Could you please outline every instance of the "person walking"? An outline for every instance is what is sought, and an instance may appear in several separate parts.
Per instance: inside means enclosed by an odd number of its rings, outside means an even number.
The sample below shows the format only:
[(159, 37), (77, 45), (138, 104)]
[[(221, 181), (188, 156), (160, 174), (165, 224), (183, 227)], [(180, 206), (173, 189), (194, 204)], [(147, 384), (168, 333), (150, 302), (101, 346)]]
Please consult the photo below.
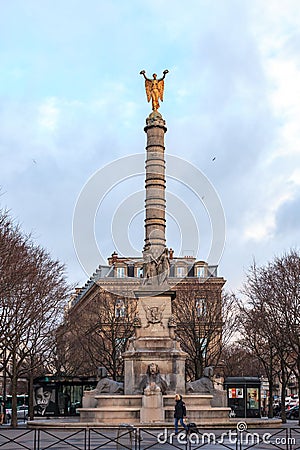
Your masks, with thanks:
[(175, 434), (178, 434), (178, 423), (179, 421), (181, 425), (187, 432), (188, 428), (184, 422), (182, 418), (186, 417), (186, 408), (185, 404), (182, 399), (182, 395), (176, 393), (175, 398), (175, 403), (174, 420)]

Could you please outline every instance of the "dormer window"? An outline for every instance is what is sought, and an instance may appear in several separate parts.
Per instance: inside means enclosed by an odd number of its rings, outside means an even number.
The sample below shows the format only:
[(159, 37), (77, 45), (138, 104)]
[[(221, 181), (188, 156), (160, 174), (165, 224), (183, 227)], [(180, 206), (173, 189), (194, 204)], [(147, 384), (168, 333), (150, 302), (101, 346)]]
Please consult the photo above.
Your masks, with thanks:
[(178, 278), (182, 278), (186, 276), (186, 268), (184, 267), (177, 267), (176, 270), (176, 275)]
[(200, 278), (204, 278), (205, 276), (205, 267), (203, 266), (198, 267), (200, 266), (196, 267), (196, 277)]
[(117, 267), (116, 272), (118, 278), (124, 278), (125, 276), (125, 267)]

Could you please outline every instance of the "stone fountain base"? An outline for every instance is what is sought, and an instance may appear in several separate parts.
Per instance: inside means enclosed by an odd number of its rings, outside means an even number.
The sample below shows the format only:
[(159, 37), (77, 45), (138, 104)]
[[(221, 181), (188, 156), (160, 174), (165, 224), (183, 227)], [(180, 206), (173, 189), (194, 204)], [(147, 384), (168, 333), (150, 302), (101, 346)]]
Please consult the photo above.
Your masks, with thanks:
[[(147, 287), (134, 293), (138, 299), (137, 317), (134, 323), (135, 329), (135, 335), (130, 339), (127, 351), (123, 354), (125, 370), (124, 395), (117, 392), (118, 384), (105, 378), (102, 387), (101, 380), (94, 391), (85, 391), (83, 399), (83, 407), (79, 409), (80, 415), (80, 422), (117, 425), (123, 423), (136, 424), (171, 424), (174, 420), (175, 393), (182, 393), (186, 406), (188, 419), (192, 422), (201, 423), (207, 422), (229, 423), (229, 416), (230, 408), (226, 407), (226, 395), (225, 391), (202, 393), (198, 390), (192, 393), (184, 394), (186, 390), (185, 379), (185, 362), (187, 355), (181, 348), (175, 333), (176, 324), (172, 312), (172, 300), (176, 294), (172, 291), (155, 291)], [(190, 384), (189, 389), (195, 389), (194, 385)]]
[[(79, 409), (80, 415), (80, 421), (85, 423), (89, 422), (93, 423), (117, 425), (121, 423), (129, 423), (133, 425), (142, 424), (150, 424), (173, 423), (174, 405), (175, 404), (174, 395), (165, 395), (161, 396), (162, 402), (160, 407), (160, 400), (151, 395), (148, 404), (146, 395), (98, 395), (94, 397), (86, 391), (83, 400), (83, 407)], [(204, 394), (188, 394), (184, 396), (187, 412), (187, 416), (190, 422), (194, 422), (205, 425), (217, 423), (224, 424), (230, 423), (229, 416), (230, 408), (222, 406), (216, 407), (210, 406), (214, 395)]]

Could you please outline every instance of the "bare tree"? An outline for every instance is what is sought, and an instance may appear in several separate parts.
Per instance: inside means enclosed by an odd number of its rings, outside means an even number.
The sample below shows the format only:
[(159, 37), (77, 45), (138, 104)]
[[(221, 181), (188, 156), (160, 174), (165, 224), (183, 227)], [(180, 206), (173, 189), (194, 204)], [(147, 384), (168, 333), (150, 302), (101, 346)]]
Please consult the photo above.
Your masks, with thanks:
[(223, 372), (225, 377), (252, 376), (265, 375), (265, 371), (263, 366), (260, 362), (255, 353), (253, 352), (247, 347), (242, 346), (237, 340), (233, 342), (229, 342), (223, 349), (222, 354)]
[(223, 347), (234, 334), (237, 330), (236, 300), (234, 295), (226, 293), (222, 294), (202, 287), (186, 285), (182, 289), (178, 289), (175, 301), (173, 303), (173, 311), (177, 321), (177, 334), (181, 342), (182, 349), (188, 353), (188, 357), (186, 363), (186, 371), (187, 379), (197, 379), (202, 376), (204, 367), (211, 365), (217, 366), (221, 357)]
[[(298, 390), (300, 386), (300, 255), (296, 250), (292, 249), (289, 253), (285, 253), (282, 257), (276, 257), (273, 262), (266, 269), (268, 282), (272, 290), (272, 310), (273, 316), (271, 316), (276, 323), (278, 339), (282, 343), (280, 347), (282, 352), (281, 373), (284, 377), (284, 368), (288, 368), (287, 374), (283, 381), (286, 385), (290, 373), (293, 372), (297, 378), (298, 382)], [(282, 398), (282, 406), (283, 408), (284, 392)]]
[(2, 340), (0, 344), (6, 355), (9, 362), (6, 366), (6, 370), (11, 380), (12, 396), (12, 427), (17, 426), (17, 383), (20, 376), (26, 374), (31, 382), (34, 369), (46, 363), (53, 344), (53, 334), (62, 317), (62, 307), (69, 293), (69, 289), (65, 280), (65, 268), (57, 261), (53, 261), (46, 251), (32, 242), (29, 236), (23, 234), (18, 225), (14, 224), (7, 214), (2, 213), (0, 223), (0, 307)]
[(278, 376), (279, 366), (279, 357), (273, 336), (270, 331), (266, 323), (264, 314), (259, 307), (258, 310), (254, 307), (248, 309), (242, 306), (242, 324), (241, 328), (242, 338), (240, 339), (240, 343), (245, 350), (255, 356), (263, 368), (263, 371), (268, 380), (269, 386), (269, 397), (268, 402), (269, 406), (268, 411), (269, 417), (273, 417), (273, 412), (272, 408), (273, 402), (273, 385), (275, 377)]
[(77, 371), (83, 375), (94, 375), (98, 366), (103, 366), (107, 368), (108, 373), (114, 380), (122, 378), (124, 369), (122, 354), (125, 351), (128, 339), (134, 334), (133, 322), (136, 312), (136, 300), (125, 296), (117, 296), (99, 287), (93, 298), (86, 305), (80, 304), (78, 308), (71, 311), (72, 317), (69, 321), (67, 316), (64, 327), (60, 330), (59, 337), (62, 347), (66, 349), (60, 352), (66, 356), (65, 365), (67, 366), (68, 373)]
[(285, 390), (292, 370), (297, 377), (299, 387), (300, 355), (300, 258), (294, 249), (287, 254), (274, 258), (274, 261), (263, 267), (257, 267), (254, 263), (248, 273), (243, 292), (248, 297), (248, 304), (242, 307), (244, 318), (244, 342), (254, 350), (265, 366), (270, 385), (270, 394), (269, 403), (272, 416), (272, 383), (276, 373), (280, 376), (282, 387), (281, 401), (282, 407), (282, 418), (285, 422)]

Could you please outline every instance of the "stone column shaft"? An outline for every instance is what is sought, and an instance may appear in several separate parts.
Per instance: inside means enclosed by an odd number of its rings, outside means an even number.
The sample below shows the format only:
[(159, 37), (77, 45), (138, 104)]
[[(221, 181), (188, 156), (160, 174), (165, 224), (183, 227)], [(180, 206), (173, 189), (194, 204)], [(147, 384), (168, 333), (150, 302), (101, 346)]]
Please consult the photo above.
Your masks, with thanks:
[(167, 130), (165, 126), (165, 122), (159, 112), (153, 112), (146, 120), (147, 125), (144, 129), (147, 135), (146, 158), (146, 181), (145, 183), (146, 191), (145, 210), (146, 208), (145, 229), (145, 242), (144, 251), (149, 251), (156, 258), (162, 254), (166, 246), (165, 232), (166, 224), (165, 214), (166, 204), (165, 195), (166, 181), (165, 177), (164, 140), (164, 135)]

